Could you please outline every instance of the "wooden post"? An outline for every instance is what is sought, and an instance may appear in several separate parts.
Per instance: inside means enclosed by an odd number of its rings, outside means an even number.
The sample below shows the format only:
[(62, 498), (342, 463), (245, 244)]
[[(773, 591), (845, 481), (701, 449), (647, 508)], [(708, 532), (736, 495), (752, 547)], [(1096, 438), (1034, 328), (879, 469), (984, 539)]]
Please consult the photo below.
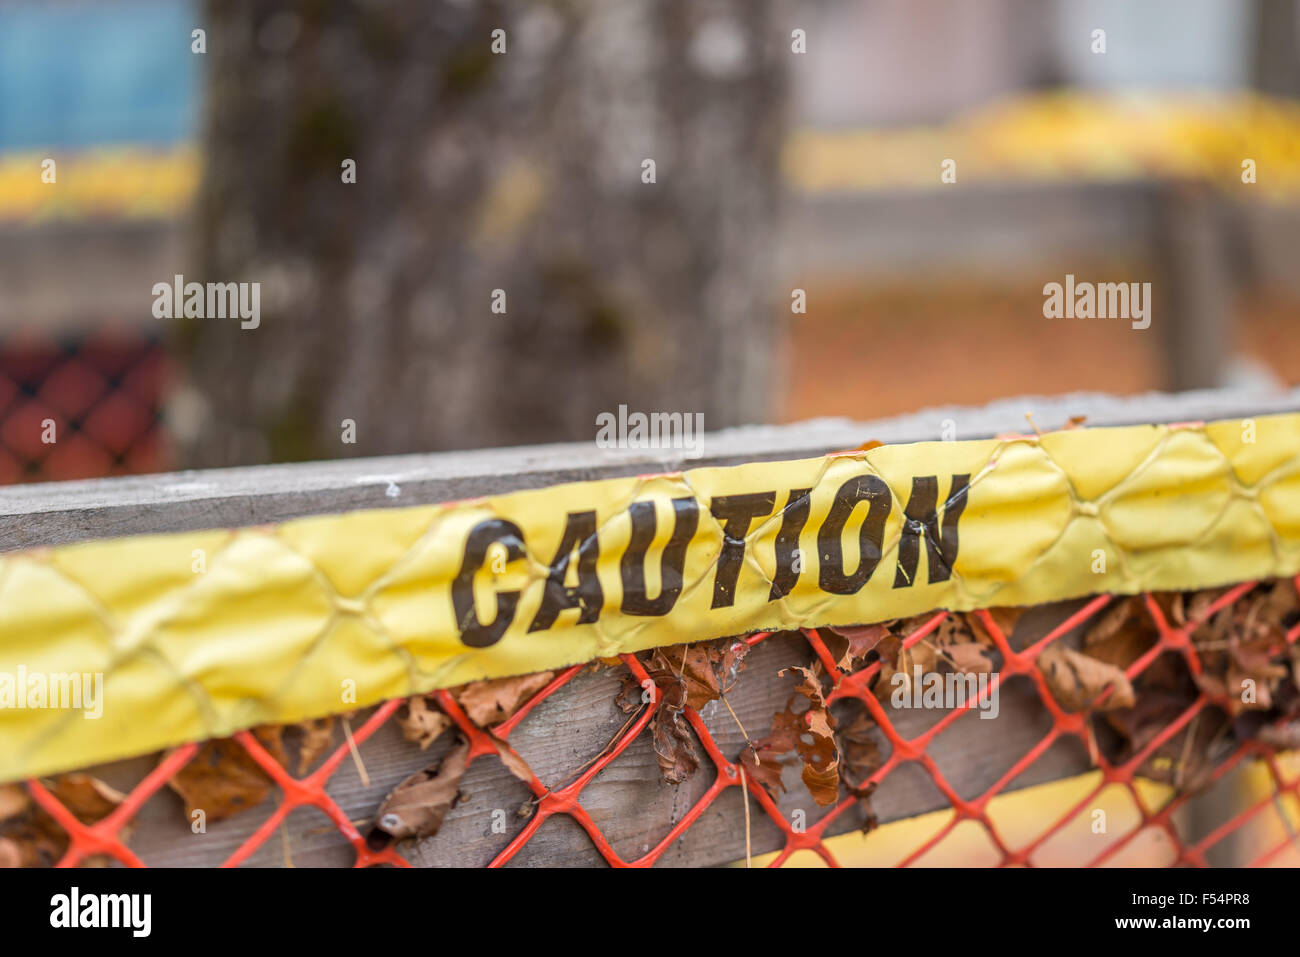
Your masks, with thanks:
[(1161, 338), (1166, 362), (1164, 387), (1174, 391), (1222, 386), (1231, 349), (1231, 280), (1226, 245), (1222, 240), (1223, 218), (1222, 202), (1209, 184), (1174, 181), (1154, 185), (1153, 249), (1156, 269), (1153, 292), (1155, 302), (1152, 323)]

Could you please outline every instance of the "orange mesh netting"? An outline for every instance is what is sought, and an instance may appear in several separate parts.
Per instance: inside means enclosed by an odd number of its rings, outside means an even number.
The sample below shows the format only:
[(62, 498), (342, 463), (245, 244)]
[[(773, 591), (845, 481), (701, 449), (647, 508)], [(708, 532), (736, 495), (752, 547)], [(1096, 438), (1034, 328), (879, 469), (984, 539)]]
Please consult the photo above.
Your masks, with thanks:
[[(862, 785), (880, 785), (905, 764), (920, 765), (952, 809), (945, 823), (898, 861), (904, 866), (919, 861), (965, 821), (981, 825), (1004, 865), (1033, 864), (1035, 852), (1094, 802), (1103, 790), (1118, 786), (1128, 791), (1140, 813), (1139, 823), (1078, 864), (1101, 865), (1113, 860), (1140, 834), (1155, 829), (1166, 835), (1176, 864), (1206, 866), (1210, 849), (1270, 810), (1276, 810), (1287, 833), (1251, 856), (1254, 866), (1281, 862), (1299, 844), (1280, 802), (1297, 799), (1300, 775), (1287, 773), (1275, 750), (1258, 740), (1237, 741), (1226, 758), (1216, 761), (1202, 787), (1215, 784), (1248, 760), (1260, 761), (1268, 774), (1268, 789), (1195, 840), (1179, 830), (1178, 814), (1194, 795), (1180, 792), (1153, 807), (1137, 785), (1144, 766), (1158, 750), (1186, 731), (1205, 709), (1228, 708), (1228, 696), (1201, 685), (1197, 698), (1123, 763), (1112, 763), (1098, 745), (1089, 710), (1074, 712), (1062, 709), (1035, 663), (1044, 650), (1081, 625), (1094, 620), (1115, 600), (1106, 594), (1092, 599), (1040, 638), (1017, 651), (989, 611), (975, 612), (1003, 659), (988, 688), (1019, 675), (1033, 681), (1051, 729), (981, 794), (965, 799), (926, 749), (979, 701), (970, 699), (917, 736), (904, 738), (870, 686), (883, 665), (879, 659), (852, 673), (842, 671), (817, 628), (801, 632), (830, 681), (827, 704), (853, 699), (865, 707), (890, 745), (889, 755)], [(859, 800), (850, 793), (804, 829), (792, 825), (763, 786), (743, 774), (740, 762), (723, 753), (699, 712), (687, 706), (682, 714), (698, 738), (714, 776), (706, 791), (645, 854), (630, 860), (619, 854), (579, 799), (585, 788), (647, 729), (657, 709), (643, 706), (614, 740), (566, 784), (546, 783), (533, 774), (528, 782), (536, 809), (497, 853), (490, 866), (509, 864), (551, 817), (565, 814), (581, 827), (601, 856), (612, 866), (651, 867), (728, 788), (748, 787), (748, 797), (780, 830), (784, 842), (772, 863), (779, 866), (798, 851), (811, 851), (832, 866), (838, 864), (829, 840), (836, 821)], [(411, 866), (396, 847), (373, 848), (331, 795), (327, 785), (342, 763), (404, 706), (403, 698), (385, 702), (313, 772), (301, 778), (292, 776), (250, 731), (234, 737), (280, 789), (279, 806), (224, 863), (226, 867), (242, 864), (271, 837), (294, 809), (311, 805), (324, 813), (355, 851), (357, 867), (381, 864)], [(1039, 834), (1027, 843), (1011, 844), (988, 813), (991, 801), (1010, 790), (1013, 781), (1061, 739), (1073, 738), (1085, 745), (1101, 774), (1093, 787), (1066, 807), (1052, 807)], [(120, 835), (142, 805), (196, 754), (199, 746), (191, 743), (167, 754), (111, 814), (94, 824), (83, 823), (37, 779), (26, 782), (31, 796), (67, 833), (70, 843), (59, 866), (74, 866), (95, 855), (107, 855), (126, 865), (144, 866)], [(1202, 655), (1193, 636), (1211, 617), (1246, 597), (1257, 584), (1249, 582), (1230, 588), (1180, 627), (1169, 621), (1154, 595), (1141, 596), (1159, 639), (1124, 672), (1135, 683), (1162, 654), (1178, 655), (1194, 679), (1203, 674)], [(585, 666), (577, 665), (560, 672), (506, 720), (488, 730), (473, 723), (450, 690), (438, 690), (430, 695), (468, 742), (468, 762), (498, 755), (498, 739), (510, 748), (510, 735), (542, 702), (571, 681)], [(910, 649), (937, 630), (950, 613), (938, 611), (903, 640)], [(621, 660), (638, 684), (652, 680), (641, 659), (626, 653)], [(1300, 622), (1287, 628), (1282, 653), (1294, 646), (1300, 631)], [(773, 633), (756, 633), (743, 639), (751, 648), (769, 639)]]
[(158, 471), (169, 465), (167, 445), (161, 423), (161, 409), (169, 364), (162, 344), (156, 338), (131, 332), (105, 333), (84, 337), (52, 337), (30, 331), (0, 340), (0, 485), (32, 480), (69, 480)]

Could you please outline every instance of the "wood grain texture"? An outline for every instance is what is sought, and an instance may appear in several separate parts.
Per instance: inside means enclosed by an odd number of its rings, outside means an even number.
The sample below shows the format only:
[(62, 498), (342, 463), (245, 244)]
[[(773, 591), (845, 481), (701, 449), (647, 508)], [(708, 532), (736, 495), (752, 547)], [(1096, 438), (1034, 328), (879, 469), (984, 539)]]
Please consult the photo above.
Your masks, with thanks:
[[(393, 506), (540, 486), (560, 481), (648, 471), (674, 463), (644, 458), (609, 461), (589, 444), (216, 471), (0, 489), (0, 527), (7, 548), (127, 534), (255, 523), (349, 508)], [(981, 409), (940, 409), (880, 422), (832, 421), (729, 431), (708, 437), (703, 465), (819, 454), (875, 438), (889, 442), (935, 438), (945, 418), (956, 421), (960, 439), (1023, 430), (1023, 411), (1032, 410), (1040, 427), (1050, 427), (1082, 413), (1094, 425), (1242, 417), (1300, 407), (1300, 392), (1262, 395), (1218, 391), (1123, 399), (1101, 396), (1009, 399)], [(582, 803), (620, 856), (634, 860), (655, 846), (700, 798), (716, 772), (707, 765), (680, 787), (663, 784), (647, 735), (643, 735), (583, 791)], [(615, 705), (622, 669), (587, 670), (535, 709), (510, 740), (548, 786), (559, 787), (602, 750), (627, 719)], [(927, 751), (946, 779), (964, 799), (982, 795), (1050, 731), (1050, 722), (1028, 678), (1015, 678), (1000, 690), (1000, 715), (993, 721), (968, 713), (935, 739)], [(402, 849), (419, 866), (482, 865), (492, 860), (525, 822), (518, 812), (530, 795), (496, 760), (481, 759), (471, 767), (462, 784), (462, 798), (437, 835)], [(701, 714), (727, 757), (738, 757), (746, 737), (760, 738), (793, 691), (794, 679), (777, 675), (786, 665), (811, 663), (813, 653), (799, 635), (780, 635), (757, 646), (729, 700), (740, 723), (716, 702)], [(192, 834), (179, 797), (164, 788), (140, 811), (130, 844), (150, 865), (213, 865), (227, 858), (270, 813), (273, 801)], [(450, 746), (450, 735), (425, 752), (404, 741), (392, 721), (361, 747), (369, 782), (346, 760), (330, 782), (330, 794), (362, 830), (391, 789), (415, 771), (435, 763)], [(744, 811), (737, 788), (728, 790), (658, 859), (661, 865), (716, 865), (744, 857)], [(354, 854), (327, 819), (314, 809), (301, 809), (248, 862), (254, 866), (351, 864)], [(871, 800), (881, 823), (948, 807), (947, 800), (924, 768), (912, 761), (890, 773)], [(516, 866), (597, 864), (602, 859), (572, 819), (560, 815), (548, 821), (512, 862)], [(1089, 767), (1083, 746), (1076, 738), (1057, 741), (1004, 789), (1010, 790), (1075, 774)], [(1080, 606), (1073, 602), (1033, 609), (1020, 620), (1012, 644), (1024, 647)], [(92, 769), (115, 787), (128, 789), (147, 773), (156, 755)], [(799, 808), (814, 822), (822, 815), (791, 767), (779, 806), (787, 819)], [(752, 851), (760, 853), (781, 847), (781, 831), (752, 803)], [(912, 738), (942, 718), (942, 712), (896, 711), (890, 714), (903, 737)], [(857, 809), (834, 822), (832, 834), (861, 826)], [(493, 833), (493, 810), (505, 811), (506, 833)], [(397, 498), (384, 494), (391, 482), (401, 487)]]
[[(620, 857), (634, 861), (656, 846), (701, 797), (718, 773), (708, 762), (681, 786), (664, 784), (646, 731), (582, 792), (581, 802)], [(562, 787), (606, 746), (628, 719), (615, 704), (625, 670), (621, 667), (587, 670), (539, 705), (512, 734), (509, 740), (547, 786)], [(1000, 688), (998, 717), (984, 720), (973, 710), (939, 735), (926, 751), (961, 797), (973, 800), (987, 790), (1051, 731), (1051, 722), (1028, 678), (1014, 678)], [(416, 866), (481, 866), (490, 862), (523, 826), (531, 793), (494, 758), (474, 762), (461, 785), (462, 797), (436, 836), (398, 846)], [(724, 755), (735, 759), (746, 745), (741, 724), (752, 739), (762, 736), (795, 689), (796, 679), (777, 673), (791, 664), (811, 664), (812, 650), (801, 636), (785, 632), (756, 646), (728, 697), (736, 718), (718, 701), (705, 706), (701, 714)], [(192, 834), (179, 796), (166, 789), (145, 804), (129, 844), (150, 865), (211, 866), (227, 858), (270, 813), (277, 794), (256, 808), (209, 826), (206, 834)], [(330, 781), (329, 793), (363, 832), (388, 792), (413, 772), (437, 762), (453, 744), (451, 731), (425, 752), (405, 740), (392, 720), (359, 749), (370, 781), (364, 785), (352, 761), (346, 760)], [(658, 866), (711, 866), (742, 860), (745, 852), (744, 811), (739, 787), (726, 790), (659, 859)], [(279, 835), (263, 844), (247, 866), (282, 866), (288, 857), (298, 866), (347, 866), (354, 853), (323, 815), (311, 808), (294, 811)], [(910, 761), (888, 774), (871, 800), (881, 823), (949, 807), (947, 799), (921, 764)], [(575, 820), (559, 814), (547, 821), (510, 866), (583, 866), (604, 862)], [(1090, 766), (1082, 743), (1072, 738), (1057, 741), (1005, 788), (1012, 790), (1080, 773)], [(1026, 647), (1082, 605), (1076, 601), (1030, 610), (1019, 622), (1012, 641), (1014, 647)], [(797, 762), (786, 769), (778, 806), (788, 821), (801, 809), (810, 825), (823, 815), (800, 780)], [(751, 800), (751, 843), (754, 854), (780, 849), (784, 836), (756, 803)], [(899, 710), (885, 707), (901, 736), (911, 740), (944, 717), (945, 711)], [(112, 784), (126, 790), (150, 769), (157, 756), (118, 763), (91, 770)], [(830, 834), (859, 829), (864, 818), (856, 807), (833, 822)], [(841, 721), (850, 719), (859, 705), (847, 701), (834, 709)], [(493, 833), (493, 811), (504, 811), (506, 833)], [(345, 740), (336, 727), (335, 744)]]
[(1284, 392), (1213, 390), (1121, 398), (1087, 392), (1055, 397), (1013, 397), (981, 407), (939, 407), (888, 419), (856, 422), (845, 419), (822, 419), (790, 425), (741, 427), (705, 435), (702, 457), (689, 459), (672, 452), (601, 450), (593, 442), (194, 471), (157, 475), (0, 487), (0, 551), (128, 535), (245, 526), (282, 521), (302, 516), (453, 501), (569, 482), (703, 467), (818, 456), (873, 441), (896, 443), (941, 439), (945, 422), (951, 420), (959, 440), (1030, 430), (1024, 414), (1032, 411), (1039, 429), (1058, 428), (1073, 416), (1085, 415), (1090, 426), (1194, 421), (1292, 411), (1300, 407), (1300, 389)]

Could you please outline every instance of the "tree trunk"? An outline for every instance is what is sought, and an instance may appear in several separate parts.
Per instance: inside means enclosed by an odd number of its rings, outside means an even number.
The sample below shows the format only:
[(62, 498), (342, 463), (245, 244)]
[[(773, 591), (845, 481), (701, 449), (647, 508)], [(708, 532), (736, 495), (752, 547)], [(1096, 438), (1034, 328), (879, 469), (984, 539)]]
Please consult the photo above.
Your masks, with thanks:
[[(262, 319), (256, 330), (222, 319), (177, 319), (193, 414), (179, 441), (183, 464), (198, 467), (592, 438), (602, 410), (704, 412), (706, 429), (765, 419), (771, 384), (771, 348), (776, 308), (790, 293), (774, 286), (771, 266), (791, 25), (775, 16), (776, 0), (662, 0), (490, 2), (209, 2), (205, 11), (207, 87), (204, 180), (195, 214), (192, 282), (260, 282)], [(346, 159), (356, 161), (356, 184), (342, 182)], [(355, 421), (355, 445), (341, 441), (346, 419)], [(506, 53), (491, 50), (496, 29), (505, 30)], [(646, 159), (655, 160), (656, 183), (642, 182)], [(505, 292), (505, 314), (493, 313), (494, 289)]]
[(1300, 0), (1256, 0), (1256, 8), (1253, 59), (1255, 85), (1262, 91), (1276, 96), (1289, 97), (1300, 96)]

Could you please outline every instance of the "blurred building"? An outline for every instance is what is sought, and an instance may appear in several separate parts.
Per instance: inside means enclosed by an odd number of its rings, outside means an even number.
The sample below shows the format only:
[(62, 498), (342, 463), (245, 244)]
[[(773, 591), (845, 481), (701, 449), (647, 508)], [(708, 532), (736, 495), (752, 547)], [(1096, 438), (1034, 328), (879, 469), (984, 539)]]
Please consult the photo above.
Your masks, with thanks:
[[(942, 122), (1001, 97), (1062, 85), (1099, 90), (1230, 90), (1249, 84), (1259, 7), (1239, 0), (1009, 0), (955, 3), (950, 0), (847, 0), (806, 5), (795, 17), (808, 16), (814, 54), (795, 62), (797, 112), (805, 123), (815, 126), (846, 127)], [(1092, 31), (1106, 28), (1108, 41), (1104, 58), (1091, 52)]]
[[(194, 185), (193, 139), (197, 125), (200, 74), (188, 41), (194, 18), (193, 3), (166, 0), (98, 0), (82, 2), (0, 4), (0, 483), (36, 479), (63, 479), (159, 470), (170, 464), (160, 418), (168, 375), (163, 335), (149, 311), (149, 284), (168, 273), (181, 243), (181, 216)], [(42, 181), (45, 160), (54, 160), (53, 183)]]
[[(1300, 379), (1300, 349), (1293, 344), (1298, 204), (1285, 178), (1297, 169), (1294, 97), (1300, 94), (1300, 3), (1290, 0), (817, 0), (787, 7), (764, 30), (771, 48), (743, 41), (725, 7), (709, 7), (687, 60), (724, 94), (708, 110), (721, 117), (731, 102), (763, 102), (767, 92), (746, 89), (745, 51), (787, 50), (791, 28), (807, 31), (807, 54), (787, 56), (791, 92), (780, 228), (771, 230), (782, 266), (763, 274), (777, 303), (796, 287), (808, 290), (808, 316), (786, 322), (771, 379), (772, 417), (884, 414), (942, 402), (978, 402), (1010, 393), (1088, 389), (1128, 392), (1177, 384)], [(150, 311), (151, 284), (173, 275), (193, 250), (192, 204), (201, 180), (206, 60), (191, 53), (190, 34), (204, 14), (198, 0), (13, 0), (0, 4), (0, 482), (162, 469), (175, 463), (167, 433), (197, 435), (193, 403), (165, 401), (173, 381), (164, 327)], [(1175, 294), (1151, 335), (1034, 324), (1043, 281), (1093, 267), (1137, 275), (1163, 274)], [(1194, 212), (1167, 206), (1175, 186), (1231, 181), (1242, 154), (1261, 160), (1260, 202), (1214, 188)], [(666, 80), (654, 91), (626, 69), (620, 97), (647, 109), (697, 100)], [(531, 169), (518, 163), (496, 172), (506, 212), (535, 201)], [(702, 282), (673, 312), (708, 315), (739, 285)], [(599, 332), (612, 312), (569, 272), (548, 278), (554, 296), (584, 296)], [(437, 162), (454, 162), (458, 143), (482, 143), (467, 109)], [(961, 190), (937, 191), (938, 162), (960, 147)], [(519, 34), (555, 41), (555, 24), (538, 5)], [(684, 200), (681, 213), (660, 218), (704, 231), (717, 225)], [(626, 34), (655, 4), (641, 4), (602, 28)], [(1201, 355), (1181, 358), (1187, 377), (1170, 376), (1171, 357), (1187, 342), (1202, 342)], [(757, 231), (720, 228), (717, 238), (738, 262), (738, 236)], [(647, 130), (632, 130), (610, 152), (643, 148)], [(457, 82), (475, 83), (480, 61), (457, 61)], [(1172, 234), (1206, 237), (1194, 249), (1170, 248)], [(726, 161), (699, 159), (697, 174), (726, 173)], [(918, 337), (928, 343), (923, 364), (904, 363)], [(57, 161), (57, 189), (40, 179), (45, 159)], [(744, 337), (745, 310), (732, 306), (734, 335)], [(46, 420), (57, 422), (58, 444), (42, 441)], [(1106, 54), (1092, 52), (1097, 29), (1105, 29)], [(277, 44), (273, 30), (256, 38), (264, 52)], [(613, 69), (595, 56), (584, 69)]]

